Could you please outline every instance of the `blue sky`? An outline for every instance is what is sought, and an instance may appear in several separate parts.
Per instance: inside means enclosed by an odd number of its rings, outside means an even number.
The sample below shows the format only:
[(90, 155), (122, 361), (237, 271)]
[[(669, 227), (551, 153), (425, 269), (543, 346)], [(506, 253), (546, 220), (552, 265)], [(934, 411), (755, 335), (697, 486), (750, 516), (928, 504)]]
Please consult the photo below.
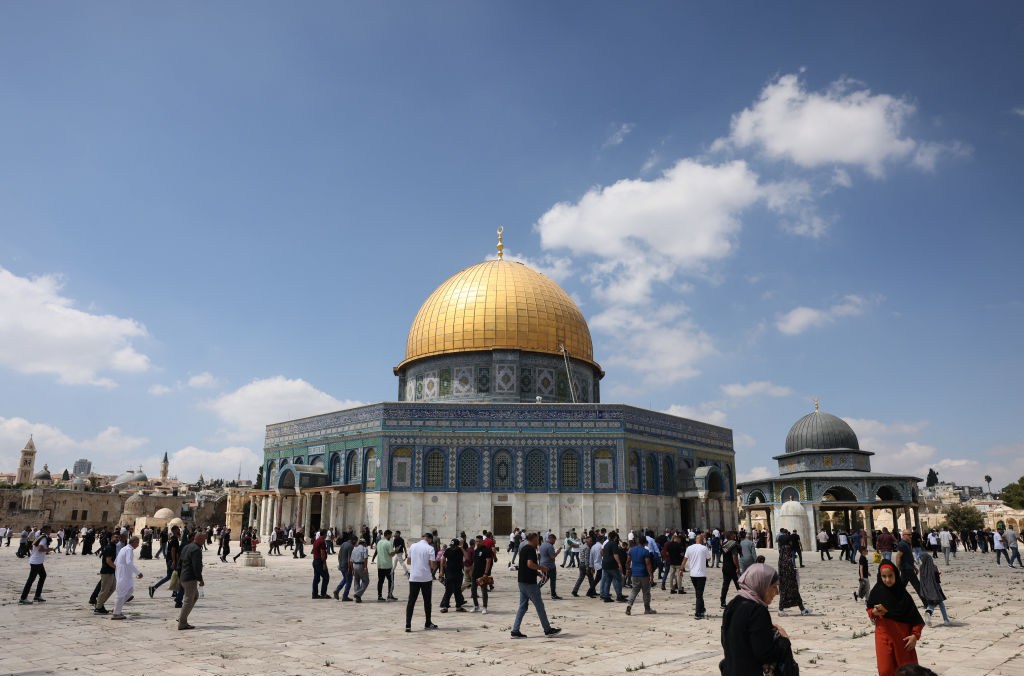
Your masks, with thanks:
[(495, 227), (504, 225), (507, 251), (551, 275), (576, 299), (591, 325), (597, 359), (606, 368), (602, 399), (666, 410), (734, 428), (740, 477), (765, 475), (791, 424), (821, 399), (823, 409), (849, 419), (880, 470), (920, 472), (936, 466), (941, 477), (978, 484), (987, 473), (1000, 485), (1024, 474), (1021, 335), (1024, 322), (1020, 185), (1024, 184), (1024, 9), (1014, 2), (971, 7), (949, 3), (560, 3), (281, 3), (75, 4), (41, 2), (0, 5), (0, 384), (0, 469), (12, 470), (30, 432), (52, 470), (87, 456), (105, 473), (140, 464), (154, 474), (165, 450), (178, 476), (256, 474), (264, 424), (362, 402), (394, 400), (407, 329), (422, 300), (449, 275), (494, 253)]

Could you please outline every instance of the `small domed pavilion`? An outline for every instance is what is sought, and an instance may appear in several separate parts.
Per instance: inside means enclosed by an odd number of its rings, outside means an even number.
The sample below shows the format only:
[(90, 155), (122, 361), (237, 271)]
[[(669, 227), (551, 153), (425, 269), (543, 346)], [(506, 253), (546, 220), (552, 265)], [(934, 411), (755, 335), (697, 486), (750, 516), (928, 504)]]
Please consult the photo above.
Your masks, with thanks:
[[(741, 497), (741, 518), (745, 518), (747, 528), (751, 530), (754, 519), (766, 521), (769, 532), (774, 533), (781, 527), (793, 528), (789, 524), (800, 522), (801, 539), (810, 547), (813, 540), (811, 536), (823, 527), (830, 532), (840, 528), (863, 528), (870, 534), (874, 531), (875, 510), (889, 510), (896, 528), (919, 527), (918, 498), (919, 477), (871, 472), (870, 458), (874, 453), (860, 448), (859, 441), (853, 429), (841, 418), (822, 411), (815, 401), (815, 410), (794, 423), (786, 438), (785, 453), (773, 457), (778, 463), (780, 475), (738, 483), (737, 488)], [(796, 518), (791, 502), (801, 505), (806, 516), (803, 522)]]

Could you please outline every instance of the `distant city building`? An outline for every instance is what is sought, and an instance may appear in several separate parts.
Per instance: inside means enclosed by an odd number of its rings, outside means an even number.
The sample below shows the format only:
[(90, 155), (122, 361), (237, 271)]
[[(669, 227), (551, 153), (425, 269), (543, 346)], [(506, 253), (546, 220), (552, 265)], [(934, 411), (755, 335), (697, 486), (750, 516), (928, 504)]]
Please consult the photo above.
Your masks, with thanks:
[(92, 461), (83, 458), (78, 460), (74, 463), (72, 473), (78, 477), (84, 477), (88, 475), (92, 472)]
[(19, 464), (17, 471), (17, 479), (16, 483), (23, 484), (31, 484), (33, 480), (35, 455), (37, 451), (31, 436), (21, 453)]

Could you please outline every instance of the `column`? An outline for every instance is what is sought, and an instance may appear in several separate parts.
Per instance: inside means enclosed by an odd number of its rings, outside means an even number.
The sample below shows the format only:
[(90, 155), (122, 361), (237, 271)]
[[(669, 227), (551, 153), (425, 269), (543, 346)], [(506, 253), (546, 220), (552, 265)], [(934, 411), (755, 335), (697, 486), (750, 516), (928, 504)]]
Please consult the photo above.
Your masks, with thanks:
[(263, 496), (261, 500), (260, 518), (261, 520), (260, 534), (264, 535), (270, 532), (270, 496)]
[(301, 507), (302, 511), (299, 520), (302, 524), (304, 532), (308, 535), (310, 534), (310, 522), (311, 524), (310, 516), (312, 495), (308, 493), (302, 496)]
[(865, 529), (867, 538), (867, 542), (863, 543), (868, 547), (872, 547), (874, 544), (874, 531), (873, 512), (875, 510), (871, 507), (866, 507), (864, 511), (865, 513)]
[(753, 531), (751, 513), (749, 508), (744, 510), (746, 518), (746, 529), (748, 533)]
[(920, 533), (922, 533), (920, 519), (919, 509), (916, 505), (913, 509), (914, 521), (914, 528)]
[(903, 510), (904, 511), (905, 527), (907, 529), (911, 529), (911, 531), (913, 527), (912, 525), (910, 508), (906, 505)]

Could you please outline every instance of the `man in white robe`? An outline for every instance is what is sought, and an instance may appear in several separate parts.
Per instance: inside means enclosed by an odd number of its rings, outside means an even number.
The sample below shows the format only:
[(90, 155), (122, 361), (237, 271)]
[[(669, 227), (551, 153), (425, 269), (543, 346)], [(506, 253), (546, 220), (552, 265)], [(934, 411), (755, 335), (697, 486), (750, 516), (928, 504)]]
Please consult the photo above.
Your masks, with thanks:
[(135, 580), (143, 577), (142, 573), (134, 564), (134, 552), (139, 546), (140, 540), (138, 536), (133, 536), (129, 541), (128, 546), (124, 546), (117, 555), (115, 561), (115, 601), (111, 620), (122, 620), (126, 619), (122, 612), (124, 604), (133, 596)]

